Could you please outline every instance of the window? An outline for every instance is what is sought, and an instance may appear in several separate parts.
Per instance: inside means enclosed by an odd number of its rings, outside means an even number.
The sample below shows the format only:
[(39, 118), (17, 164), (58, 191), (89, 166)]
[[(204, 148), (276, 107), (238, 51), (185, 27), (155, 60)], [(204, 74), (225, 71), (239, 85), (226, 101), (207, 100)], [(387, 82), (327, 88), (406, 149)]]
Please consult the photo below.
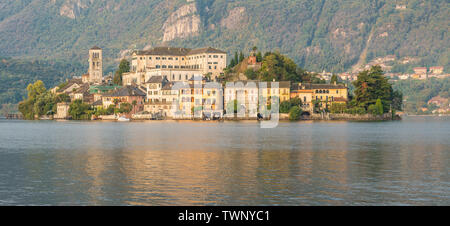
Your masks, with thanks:
[(210, 65), (209, 68), (210, 69), (212, 69)]
[(173, 68), (173, 66), (171, 65), (169, 65), (168, 68)]
[(156, 68), (160, 68), (160, 65), (156, 65)]
[(162, 65), (162, 68), (167, 68), (167, 66), (166, 65)]
[(166, 60), (166, 57), (162, 57), (162, 60)]
[(156, 60), (160, 60), (160, 57), (156, 57)]
[(304, 96), (303, 101), (305, 104), (306, 102), (306, 96)]
[(336, 90), (336, 94), (340, 93), (338, 92), (340, 91)]

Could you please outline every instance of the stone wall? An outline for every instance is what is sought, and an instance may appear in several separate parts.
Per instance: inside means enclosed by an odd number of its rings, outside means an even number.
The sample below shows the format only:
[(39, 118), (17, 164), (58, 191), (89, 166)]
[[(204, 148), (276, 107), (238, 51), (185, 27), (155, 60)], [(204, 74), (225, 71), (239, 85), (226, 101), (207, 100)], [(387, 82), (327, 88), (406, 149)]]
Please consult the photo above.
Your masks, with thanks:
[[(373, 121), (388, 120), (392, 120), (392, 118), (391, 113), (386, 113), (380, 116), (379, 115), (365, 114), (362, 115), (354, 114), (313, 114), (310, 116), (305, 116), (301, 119), (320, 120), (344, 120), (365, 121)], [(394, 119), (399, 119), (399, 117), (395, 117)]]

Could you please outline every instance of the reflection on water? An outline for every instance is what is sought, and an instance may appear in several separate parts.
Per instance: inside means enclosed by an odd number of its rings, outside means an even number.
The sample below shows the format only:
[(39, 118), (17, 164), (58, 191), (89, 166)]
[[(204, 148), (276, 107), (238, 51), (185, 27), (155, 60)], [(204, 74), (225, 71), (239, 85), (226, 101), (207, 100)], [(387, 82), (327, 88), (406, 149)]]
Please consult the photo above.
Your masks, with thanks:
[(381, 205), (385, 204), (402, 205), (450, 205), (449, 161), (450, 157), (450, 120), (446, 118), (408, 118), (400, 122), (365, 123), (359, 122), (316, 122), (282, 123), (275, 129), (260, 129), (256, 122), (237, 123), (233, 122), (218, 123), (214, 122), (139, 122), (125, 123), (103, 122), (52, 122), (0, 121), (0, 205), (28, 204), (33, 205)]

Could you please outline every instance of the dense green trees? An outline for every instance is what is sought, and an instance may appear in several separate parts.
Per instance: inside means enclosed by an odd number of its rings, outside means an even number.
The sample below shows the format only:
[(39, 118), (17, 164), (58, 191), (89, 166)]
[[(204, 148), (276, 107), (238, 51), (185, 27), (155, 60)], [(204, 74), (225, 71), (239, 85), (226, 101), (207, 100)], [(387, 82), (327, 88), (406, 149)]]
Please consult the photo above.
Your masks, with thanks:
[(21, 112), (25, 119), (31, 120), (37, 117), (44, 115), (54, 115), (54, 108), (56, 103), (54, 95), (50, 92), (46, 90), (44, 83), (40, 79), (33, 84), (30, 84), (27, 86), (28, 98), (20, 102), (18, 107), (20, 112)]
[(301, 108), (302, 104), (302, 103), (301, 99), (297, 98), (293, 98), (288, 101), (284, 101), (280, 103), (279, 108), (280, 113), (289, 113), (292, 107), (297, 107)]
[(357, 80), (352, 83), (355, 87), (354, 95), (355, 93), (354, 102), (355, 106), (362, 107), (368, 111), (369, 106), (376, 104), (378, 98), (380, 99), (385, 113), (391, 109), (391, 105), (393, 98), (393, 92), (392, 85), (389, 83), (387, 78), (383, 76), (383, 72), (380, 66), (374, 66), (370, 69), (359, 73)]
[(295, 106), (291, 108), (289, 112), (289, 120), (294, 121), (299, 120), (301, 116), (302, 112), (301, 108), (297, 106)]
[(91, 116), (94, 112), (89, 104), (83, 103), (81, 99), (80, 101), (79, 99), (72, 102), (69, 107), (69, 115), (75, 120), (90, 120)]
[(274, 81), (272, 80), (280, 81), (284, 81), (299, 82), (305, 79), (310, 79), (307, 72), (301, 68), (297, 66), (293, 60), (288, 57), (277, 52), (271, 53), (266, 53), (262, 61), (262, 66), (260, 70), (255, 71), (251, 69), (246, 70), (244, 74), (251, 80), (256, 79), (264, 81)]
[(117, 85), (122, 85), (122, 74), (130, 71), (130, 63), (126, 59), (122, 59), (120, 62), (118, 70), (116, 71), (113, 79), (113, 83)]

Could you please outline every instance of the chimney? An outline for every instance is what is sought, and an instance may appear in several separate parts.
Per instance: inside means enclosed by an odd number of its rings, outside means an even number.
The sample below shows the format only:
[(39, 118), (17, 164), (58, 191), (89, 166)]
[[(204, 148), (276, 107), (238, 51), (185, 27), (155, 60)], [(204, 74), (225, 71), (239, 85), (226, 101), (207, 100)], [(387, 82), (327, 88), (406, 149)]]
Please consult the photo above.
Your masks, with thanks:
[(335, 86), (337, 84), (335, 80), (334, 83)]

